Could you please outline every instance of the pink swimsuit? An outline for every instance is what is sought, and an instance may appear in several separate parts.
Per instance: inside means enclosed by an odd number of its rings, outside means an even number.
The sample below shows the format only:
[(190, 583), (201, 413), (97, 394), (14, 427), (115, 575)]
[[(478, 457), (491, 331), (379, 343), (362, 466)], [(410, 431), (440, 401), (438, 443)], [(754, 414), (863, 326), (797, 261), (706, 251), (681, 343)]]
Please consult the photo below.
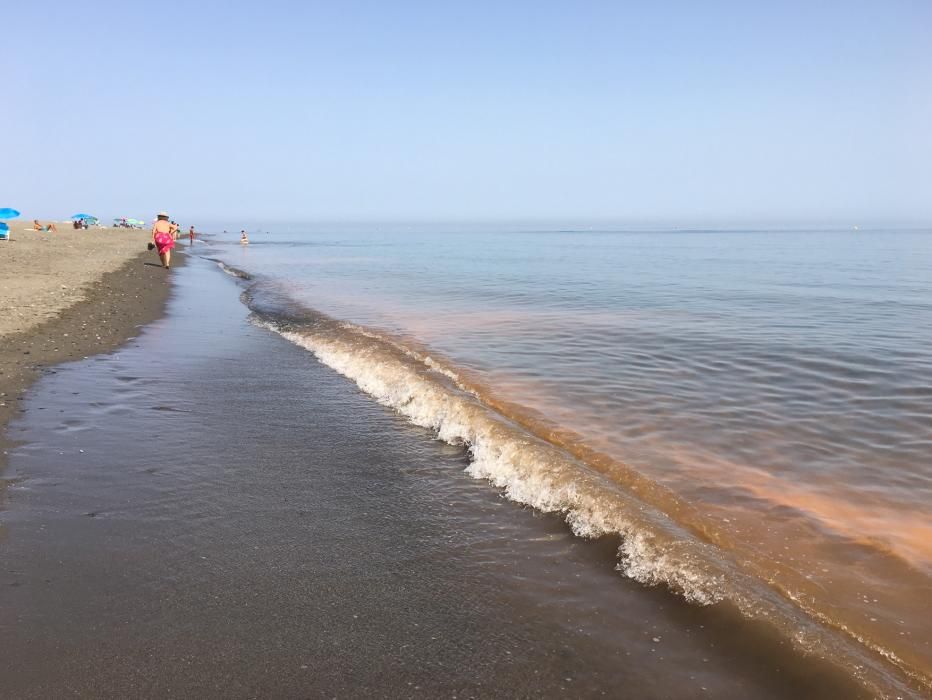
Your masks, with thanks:
[(154, 239), (159, 255), (173, 248), (174, 244), (173, 236), (167, 232), (156, 232)]

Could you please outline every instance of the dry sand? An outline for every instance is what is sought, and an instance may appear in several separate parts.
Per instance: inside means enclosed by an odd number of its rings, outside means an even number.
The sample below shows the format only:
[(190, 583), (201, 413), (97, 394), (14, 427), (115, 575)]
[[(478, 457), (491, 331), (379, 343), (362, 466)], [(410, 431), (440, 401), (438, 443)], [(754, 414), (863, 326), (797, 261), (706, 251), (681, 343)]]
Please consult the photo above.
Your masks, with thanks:
[[(28, 221), (11, 225), (11, 241), (0, 241), (0, 291), (4, 311), (0, 316), (0, 471), (6, 446), (5, 425), (17, 410), (25, 390), (47, 367), (114, 349), (138, 333), (138, 328), (162, 315), (170, 287), (171, 273), (162, 268), (155, 253), (145, 250), (150, 234), (146, 231), (107, 228), (78, 231), (61, 226), (58, 233), (33, 232)], [(184, 254), (173, 256), (173, 268), (183, 264)]]
[(0, 318), (0, 337), (32, 328), (84, 299), (91, 285), (105, 273), (115, 269), (143, 252), (150, 237), (149, 231), (111, 228), (75, 230), (60, 223), (58, 233), (36, 232), (29, 221), (14, 221), (10, 222), (11, 240), (0, 242), (0, 290), (4, 311)]

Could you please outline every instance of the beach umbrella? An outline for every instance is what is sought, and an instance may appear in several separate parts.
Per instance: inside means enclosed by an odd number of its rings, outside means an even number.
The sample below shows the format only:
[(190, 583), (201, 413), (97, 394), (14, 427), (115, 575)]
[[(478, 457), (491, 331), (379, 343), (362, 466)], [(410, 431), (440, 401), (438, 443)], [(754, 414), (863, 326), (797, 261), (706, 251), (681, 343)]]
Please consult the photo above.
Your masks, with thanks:
[(10, 232), (9, 227), (6, 223), (0, 222), (0, 240), (8, 240)]
[(71, 216), (71, 220), (98, 220), (95, 216), (83, 213), (79, 213)]
[(10, 219), (18, 217), (20, 214), (20, 212), (14, 209), (10, 208), (0, 208), (0, 219)]

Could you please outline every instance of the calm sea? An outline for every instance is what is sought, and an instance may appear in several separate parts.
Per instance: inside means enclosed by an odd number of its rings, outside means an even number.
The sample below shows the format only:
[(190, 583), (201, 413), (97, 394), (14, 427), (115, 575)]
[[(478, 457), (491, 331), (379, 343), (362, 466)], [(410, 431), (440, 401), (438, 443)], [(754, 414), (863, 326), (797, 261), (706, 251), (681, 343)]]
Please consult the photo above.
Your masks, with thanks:
[(281, 226), (250, 232), (250, 246), (239, 246), (232, 234), (214, 238), (216, 257), (256, 280), (246, 296), (257, 321), (312, 352), (378, 401), (471, 453), (470, 475), (488, 480), (512, 500), (562, 515), (578, 536), (623, 535), (617, 565), (621, 574), (648, 585), (664, 585), (698, 605), (729, 601), (749, 617), (767, 620), (800, 648), (838, 661), (862, 679), (886, 688), (885, 674), (905, 675), (921, 688), (932, 684), (932, 231), (702, 231), (520, 230), (490, 227)]

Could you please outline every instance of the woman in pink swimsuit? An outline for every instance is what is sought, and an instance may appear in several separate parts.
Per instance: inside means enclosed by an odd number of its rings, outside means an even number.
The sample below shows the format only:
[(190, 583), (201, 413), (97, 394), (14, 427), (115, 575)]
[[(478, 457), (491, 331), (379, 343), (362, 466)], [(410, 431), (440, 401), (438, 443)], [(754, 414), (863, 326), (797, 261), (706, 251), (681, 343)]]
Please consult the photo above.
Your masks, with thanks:
[(152, 228), (152, 233), (153, 241), (158, 251), (162, 263), (165, 269), (170, 269), (170, 264), (171, 250), (174, 246), (174, 236), (167, 212), (161, 212), (157, 215), (157, 219)]

